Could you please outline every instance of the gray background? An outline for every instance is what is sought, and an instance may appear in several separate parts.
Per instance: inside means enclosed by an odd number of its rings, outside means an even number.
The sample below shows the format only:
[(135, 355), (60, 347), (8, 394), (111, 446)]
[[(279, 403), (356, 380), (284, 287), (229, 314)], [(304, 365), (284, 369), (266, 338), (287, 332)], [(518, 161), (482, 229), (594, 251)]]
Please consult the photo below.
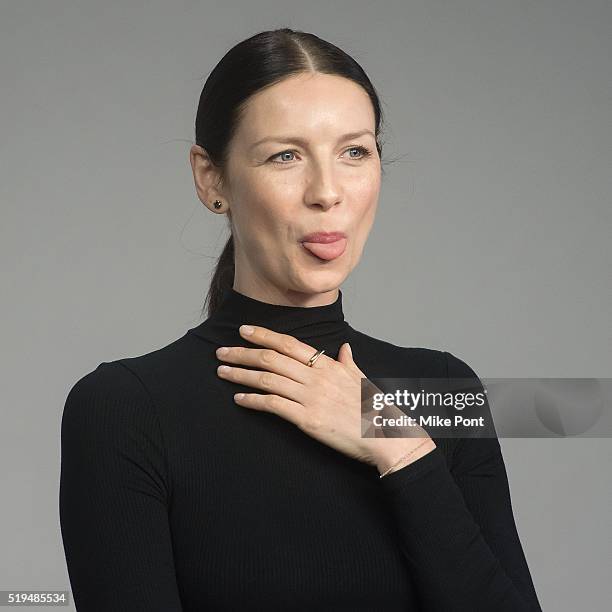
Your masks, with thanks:
[[(382, 96), (387, 119), (385, 158), (400, 158), (387, 166), (378, 214), (361, 263), (343, 287), (346, 320), (361, 331), (399, 344), (449, 350), (469, 363), (481, 377), (610, 377), (612, 370), (610, 326), (611, 213), (611, 3), (604, 1), (325, 1), (205, 2), (201, 1), (14, 1), (0, 4), (1, 164), (0, 186), (3, 313), (1, 319), (2, 425), (0, 432), (2, 479), (0, 589), (68, 589), (69, 584), (59, 529), (58, 498), (60, 421), (65, 397), (75, 381), (104, 361), (142, 354), (166, 345), (197, 324), (214, 261), (226, 239), (224, 219), (206, 211), (196, 198), (188, 158), (198, 97), (206, 75), (231, 45), (261, 30), (287, 26), (312, 32), (341, 46), (362, 64)], [(607, 610), (611, 597), (609, 549), (611, 440), (607, 439), (514, 440), (502, 440), (518, 527), (544, 610)]]

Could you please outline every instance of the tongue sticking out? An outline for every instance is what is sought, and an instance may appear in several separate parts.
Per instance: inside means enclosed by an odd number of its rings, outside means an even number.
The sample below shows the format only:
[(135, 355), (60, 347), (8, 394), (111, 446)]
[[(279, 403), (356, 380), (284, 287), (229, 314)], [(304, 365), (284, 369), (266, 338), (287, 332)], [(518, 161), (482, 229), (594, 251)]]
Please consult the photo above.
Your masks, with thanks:
[(311, 253), (321, 259), (326, 260), (331, 260), (341, 256), (346, 247), (346, 238), (342, 238), (333, 242), (329, 243), (303, 242), (303, 246)]

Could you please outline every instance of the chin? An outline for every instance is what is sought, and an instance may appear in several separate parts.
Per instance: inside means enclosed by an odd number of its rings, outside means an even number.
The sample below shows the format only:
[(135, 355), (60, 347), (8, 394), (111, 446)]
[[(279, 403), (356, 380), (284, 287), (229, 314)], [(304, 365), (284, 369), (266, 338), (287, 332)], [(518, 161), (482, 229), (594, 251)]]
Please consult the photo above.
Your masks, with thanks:
[(323, 293), (336, 290), (348, 277), (349, 271), (344, 270), (324, 270), (317, 272), (308, 271), (303, 274), (297, 283), (300, 289), (296, 289), (305, 293)]

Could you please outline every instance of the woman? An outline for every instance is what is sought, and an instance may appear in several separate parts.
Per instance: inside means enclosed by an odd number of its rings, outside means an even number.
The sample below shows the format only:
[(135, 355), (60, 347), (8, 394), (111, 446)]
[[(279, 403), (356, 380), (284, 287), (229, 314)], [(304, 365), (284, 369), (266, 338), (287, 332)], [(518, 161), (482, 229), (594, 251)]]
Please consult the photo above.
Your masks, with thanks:
[(436, 439), (422, 429), (417, 437), (372, 438), (360, 435), (362, 377), (477, 377), (469, 366), (448, 352), (397, 346), (355, 331), (344, 318), (341, 284), (358, 263), (375, 216), (381, 180), (381, 110), (375, 89), (357, 63), (337, 47), (311, 34), (285, 29), (259, 33), (232, 48), (210, 74), (201, 95), (190, 157), (197, 195), (212, 213), (228, 215), (231, 236), (220, 257), (208, 295), (208, 319), (167, 346), (145, 355), (102, 363), (75, 384), (67, 398), (62, 421), (61, 526), (73, 594), (78, 610), (139, 611), (253, 610), (510, 611), (540, 609), (514, 523), (504, 465), (497, 439)]

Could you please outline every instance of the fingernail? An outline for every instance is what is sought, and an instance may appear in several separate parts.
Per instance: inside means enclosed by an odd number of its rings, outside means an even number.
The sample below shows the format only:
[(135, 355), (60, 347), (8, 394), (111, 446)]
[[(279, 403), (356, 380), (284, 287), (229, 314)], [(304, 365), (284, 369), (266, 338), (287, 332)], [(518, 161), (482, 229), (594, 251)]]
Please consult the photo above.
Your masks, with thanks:
[(252, 326), (248, 325), (241, 325), (240, 328), (241, 332), (247, 335), (251, 334), (254, 332), (254, 328)]
[(216, 354), (222, 355), (226, 354), (229, 352), (229, 348), (227, 347), (219, 347), (216, 352), (218, 353)]

